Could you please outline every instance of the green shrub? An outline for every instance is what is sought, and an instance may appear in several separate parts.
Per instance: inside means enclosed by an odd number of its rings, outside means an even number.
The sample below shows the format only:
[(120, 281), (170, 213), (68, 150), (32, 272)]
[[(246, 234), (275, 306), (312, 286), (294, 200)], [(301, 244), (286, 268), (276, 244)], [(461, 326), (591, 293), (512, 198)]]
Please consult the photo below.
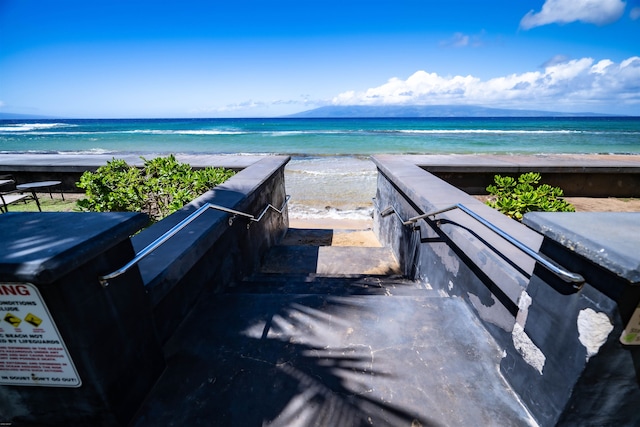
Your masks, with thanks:
[(487, 187), (487, 190), (491, 196), (486, 204), (515, 219), (521, 220), (525, 213), (535, 211), (560, 212), (574, 212), (575, 208), (569, 203), (562, 199), (563, 193), (562, 189), (545, 184), (539, 184), (541, 177), (539, 173), (529, 172), (521, 175), (516, 179), (509, 176), (494, 175), (494, 184)]
[(81, 210), (99, 212), (118, 211), (141, 212), (147, 213), (153, 221), (157, 221), (177, 210), (200, 195), (231, 177), (235, 172), (226, 169), (209, 167), (198, 170), (192, 169), (190, 165), (177, 161), (174, 155), (147, 160), (143, 158), (144, 164), (142, 169), (129, 165), (123, 160), (113, 159), (93, 172), (84, 172), (76, 186), (85, 190), (86, 198), (77, 201), (77, 205)]

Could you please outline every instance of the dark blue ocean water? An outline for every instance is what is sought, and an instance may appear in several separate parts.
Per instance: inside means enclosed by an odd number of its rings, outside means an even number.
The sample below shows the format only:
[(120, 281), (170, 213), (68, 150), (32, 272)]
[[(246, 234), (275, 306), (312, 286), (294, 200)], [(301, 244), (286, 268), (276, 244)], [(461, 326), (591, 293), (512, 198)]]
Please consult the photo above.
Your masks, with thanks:
[(287, 154), (294, 157), (285, 170), (287, 191), (292, 197), (289, 207), (290, 216), (301, 218), (342, 218), (367, 219), (371, 213), (371, 199), (375, 194), (376, 170), (368, 155), (382, 153), (408, 154), (481, 153), (516, 154), (587, 153), (640, 154), (640, 118), (447, 118), (321, 119), (219, 119), (133, 120), (56, 120), (0, 121), (0, 153), (109, 153), (116, 157), (118, 153), (137, 154), (147, 157), (155, 154), (182, 153), (232, 154), (236, 153)]

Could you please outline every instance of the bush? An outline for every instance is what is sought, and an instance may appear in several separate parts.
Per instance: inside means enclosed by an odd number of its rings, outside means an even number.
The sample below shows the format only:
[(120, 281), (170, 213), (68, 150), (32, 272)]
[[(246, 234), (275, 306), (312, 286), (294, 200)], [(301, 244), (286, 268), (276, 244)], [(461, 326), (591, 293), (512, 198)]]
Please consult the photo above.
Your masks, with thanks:
[(563, 193), (562, 189), (544, 184), (539, 184), (541, 177), (539, 173), (530, 172), (521, 175), (516, 179), (509, 176), (502, 176), (498, 175), (494, 176), (494, 185), (487, 186), (487, 190), (492, 197), (485, 203), (514, 219), (521, 220), (525, 213), (535, 211), (558, 212), (574, 212), (575, 208), (569, 203), (562, 199)]
[(190, 165), (177, 161), (174, 155), (147, 160), (143, 158), (144, 164), (142, 169), (129, 165), (123, 160), (113, 159), (93, 172), (84, 172), (77, 187), (85, 190), (86, 198), (77, 201), (77, 205), (81, 210), (99, 212), (117, 211), (140, 212), (147, 213), (153, 221), (157, 221), (172, 213), (200, 195), (231, 177), (235, 173), (228, 169), (208, 167), (200, 170), (193, 170)]

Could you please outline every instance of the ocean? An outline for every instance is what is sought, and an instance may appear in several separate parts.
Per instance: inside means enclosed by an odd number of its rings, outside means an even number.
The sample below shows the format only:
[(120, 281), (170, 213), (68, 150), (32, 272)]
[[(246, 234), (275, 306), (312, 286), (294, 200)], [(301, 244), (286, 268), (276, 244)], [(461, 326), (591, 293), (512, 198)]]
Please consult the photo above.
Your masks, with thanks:
[(291, 118), (237, 119), (14, 120), (0, 120), (0, 155), (8, 153), (54, 153), (111, 154), (117, 158), (118, 154), (136, 154), (148, 158), (169, 153), (246, 155), (251, 154), (285, 154), (293, 157), (285, 172), (287, 191), (292, 197), (288, 211), (292, 218), (326, 218), (365, 219), (370, 217), (376, 182), (376, 170), (369, 157), (374, 154), (444, 154), (448, 153), (469, 154), (640, 154), (640, 117), (602, 117), (546, 118), (381, 118), (295, 119)]

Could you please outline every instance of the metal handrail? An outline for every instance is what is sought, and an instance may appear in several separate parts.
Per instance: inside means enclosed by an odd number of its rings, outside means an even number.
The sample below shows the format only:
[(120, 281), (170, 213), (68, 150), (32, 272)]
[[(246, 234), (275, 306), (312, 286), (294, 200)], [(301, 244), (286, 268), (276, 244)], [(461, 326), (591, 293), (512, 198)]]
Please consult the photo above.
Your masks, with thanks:
[(269, 203), (257, 217), (253, 215), (242, 212), (218, 205), (206, 203), (174, 226), (137, 253), (133, 259), (120, 268), (108, 274), (97, 277), (102, 287), (108, 287), (108, 281), (123, 274), (140, 261), (163, 244), (209, 209), (219, 210), (233, 215), (229, 220), (229, 225), (232, 225), (233, 219), (237, 216), (241, 216), (255, 222), (261, 221), (266, 212), (271, 208), (281, 215), (291, 196), (287, 195), (283, 204), (279, 210)]
[(573, 288), (577, 289), (581, 289), (585, 281), (584, 277), (580, 274), (571, 272), (549, 259), (542, 256), (518, 240), (462, 204), (459, 203), (448, 207), (413, 217), (407, 220), (403, 220), (398, 211), (392, 205), (381, 211), (379, 215), (386, 216), (394, 212), (405, 226), (413, 224), (419, 220), (433, 216), (456, 209), (459, 209), (488, 228), (532, 258), (541, 265), (554, 274), (563, 280), (572, 284)]

